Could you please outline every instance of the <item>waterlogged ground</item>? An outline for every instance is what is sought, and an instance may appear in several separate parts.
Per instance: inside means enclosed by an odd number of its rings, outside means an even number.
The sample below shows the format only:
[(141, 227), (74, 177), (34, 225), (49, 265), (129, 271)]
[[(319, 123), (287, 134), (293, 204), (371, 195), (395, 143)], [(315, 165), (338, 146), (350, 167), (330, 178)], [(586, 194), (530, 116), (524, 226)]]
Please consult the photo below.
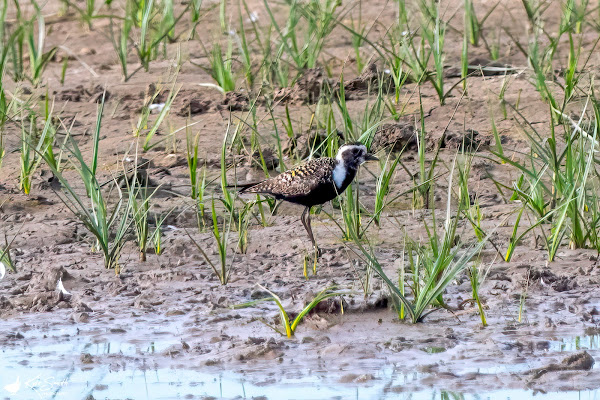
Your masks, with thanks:
[[(353, 345), (346, 340), (330, 340), (318, 350), (309, 344), (339, 335), (334, 328), (325, 336), (301, 335), (298, 339), (281, 344), (279, 340), (247, 338), (245, 344), (252, 344), (255, 353), (275, 352), (272, 356), (244, 359), (250, 352), (248, 346), (240, 351), (230, 344), (224, 349), (218, 336), (209, 341), (217, 351), (199, 351), (206, 343), (190, 330), (191, 321), (185, 321), (179, 326), (170, 319), (137, 317), (132, 319), (133, 329), (107, 328), (105, 324), (89, 323), (84, 326), (57, 321), (42, 325), (29, 325), (30, 318), (14, 318), (1, 332), (8, 337), (3, 344), (1, 367), (3, 372), (4, 394), (16, 399), (43, 398), (118, 398), (172, 399), (180, 398), (262, 398), (317, 399), (340, 398), (381, 398), (432, 399), (449, 392), (469, 398), (502, 398), (597, 399), (600, 391), (583, 387), (593, 388), (598, 375), (597, 367), (583, 375), (560, 372), (560, 393), (547, 393), (530, 380), (532, 368), (585, 350), (593, 357), (600, 355), (600, 335), (544, 338), (536, 335), (536, 341), (526, 342), (527, 335), (506, 332), (485, 340), (500, 348), (528, 347), (529, 357), (513, 357), (511, 362), (498, 356), (493, 363), (487, 356), (472, 360), (467, 354), (483, 354), (487, 347), (492, 354), (499, 353), (480, 343), (474, 346), (467, 340), (460, 340), (451, 347), (442, 347), (440, 342), (400, 352), (381, 349), (370, 357), (363, 357), (371, 346)], [(349, 316), (345, 322), (355, 333), (361, 321)], [(528, 384), (524, 389), (505, 384), (512, 379), (519, 379)], [(393, 323), (389, 321), (380, 323), (383, 335), (395, 327)], [(387, 313), (374, 311), (371, 316), (389, 320)], [(405, 338), (401, 342), (406, 346), (414, 340)], [(67, 317), (57, 311), (56, 318)], [(238, 362), (228, 360), (232, 354)], [(313, 351), (318, 357), (307, 355)]]
[[(265, 227), (251, 223), (247, 254), (235, 254), (230, 284), (221, 286), (186, 234), (186, 228), (216, 261), (215, 245), (209, 233), (196, 233), (196, 219), (190, 204), (183, 131), (172, 138), (165, 133), (185, 125), (190, 107), (194, 134), (200, 133), (200, 165), (207, 165), (209, 178), (218, 177), (221, 146), (233, 104), (235, 116), (244, 119), (247, 102), (232, 103), (215, 90), (197, 84), (213, 81), (204, 70), (185, 62), (176, 81), (183, 85), (168, 120), (169, 128), (162, 128), (155, 140), (169, 138), (142, 156), (150, 161), (150, 178), (162, 187), (153, 199), (153, 213), (173, 211), (164, 226), (163, 255), (150, 254), (142, 263), (131, 241), (123, 250), (121, 276), (104, 269), (101, 255), (92, 251), (93, 239), (53, 192), (48, 170), (40, 166), (29, 197), (18, 191), (20, 124), (7, 123), (7, 155), (0, 170), (0, 235), (15, 239), (11, 248), (18, 270), (0, 279), (0, 398), (17, 399), (170, 399), (174, 398), (339, 399), (444, 399), (456, 396), (468, 399), (600, 399), (600, 270), (596, 251), (560, 249), (556, 261), (550, 264), (538, 238), (530, 234), (520, 243), (511, 262), (505, 264), (490, 245), (480, 257), (488, 272), (480, 291), (489, 325), (484, 328), (473, 304), (469, 279), (461, 274), (444, 296), (454, 311), (436, 311), (418, 325), (398, 321), (386, 289), (373, 277), (364, 295), (365, 270), (334, 222), (323, 213), (313, 216), (313, 229), (323, 251), (315, 275), (303, 276), (303, 261), (310, 245), (298, 217), (302, 209), (283, 204)], [(55, 96), (54, 113), (65, 121), (87, 155), (91, 148), (89, 136), (96, 118), (96, 100), (105, 87), (108, 92), (100, 148), (99, 181), (108, 181), (122, 170), (121, 160), (135, 149), (132, 126), (136, 125), (148, 86), (166, 80), (170, 61), (154, 61), (148, 73), (142, 71), (123, 84), (112, 45), (106, 37), (107, 23), (100, 18), (91, 30), (84, 28), (74, 12), (59, 16), (60, 2), (51, 0), (44, 6), (49, 46), (62, 45), (78, 56), (69, 60), (64, 85), (59, 84), (63, 58), (51, 62), (45, 74), (45, 86), (38, 89), (4, 80), (6, 89), (26, 97), (25, 87), (36, 100), (47, 91)], [(434, 147), (456, 108), (441, 159), (436, 194), (440, 220), (444, 212), (449, 170), (465, 131), (474, 128), (479, 134), (469, 184), (479, 197), (485, 230), (496, 229), (492, 240), (504, 253), (520, 205), (502, 198), (489, 175), (510, 185), (519, 176), (509, 165), (490, 162), (487, 145), (491, 142), (490, 105), (507, 152), (528, 147), (511, 113), (504, 119), (496, 101), (503, 76), (473, 76), (466, 97), (456, 90), (441, 107), (430, 85), (421, 86), (429, 147)], [(411, 207), (411, 199), (404, 196), (384, 210), (381, 227), (370, 226), (368, 236), (385, 271), (396, 280), (405, 234), (418, 242), (427, 238), (422, 222), (432, 214)], [(530, 81), (527, 61), (508, 37), (501, 37), (501, 62), (516, 67), (520, 73), (510, 76), (505, 97), (542, 133), (547, 130), (548, 108)], [(266, 296), (257, 283), (279, 294), (287, 310), (296, 314), (315, 293), (335, 284), (343, 294), (343, 314), (339, 298), (331, 298), (300, 324), (295, 338), (286, 339), (265, 324), (280, 326), (277, 308), (270, 302), (239, 310), (231, 306)], [(347, 32), (339, 28), (325, 42), (335, 81), (343, 65), (347, 82), (357, 76)], [(506, 1), (488, 17), (489, 27), (504, 26), (518, 38), (525, 33), (522, 1)], [(297, 133), (305, 138), (315, 104), (302, 104), (303, 88), (296, 88), (296, 99), (276, 105), (274, 115), (282, 118), (288, 105)], [(403, 90), (406, 114), (400, 124), (375, 138), (380, 147), (400, 138), (419, 113), (414, 84)], [(362, 7), (364, 20), (388, 26), (398, 17), (386, 1), (374, 1)], [(451, 69), (459, 66), (461, 37), (451, 29), (446, 40), (448, 88), (459, 80)], [(361, 200), (371, 210), (379, 166), (370, 164), (361, 173)], [(231, 180), (250, 181), (264, 175), (244, 157)], [(184, 58), (208, 66), (201, 44), (196, 41), (181, 44)], [(365, 90), (347, 90), (349, 110), (362, 113), (370, 96)], [(266, 149), (274, 130), (264, 106), (258, 108)], [(414, 185), (401, 169), (392, 186), (392, 193), (401, 193)], [(402, 160), (413, 173), (418, 171), (415, 147), (409, 147)], [(207, 13), (203, 29), (209, 30), (218, 26), (218, 6)], [(263, 2), (249, 1), (249, 8), (268, 24)], [(549, 28), (558, 22), (559, 6), (544, 10)], [(463, 241), (472, 240), (472, 228), (463, 224), (458, 231)], [(598, 37), (592, 31), (584, 40), (584, 53)], [(59, 295), (55, 288), (59, 279), (70, 295)], [(472, 58), (486, 56), (484, 49), (474, 48)], [(600, 65), (596, 57), (590, 57), (590, 70)], [(462, 1), (451, 1), (448, 10), (458, 9)], [(460, 11), (453, 19), (458, 27), (463, 19)], [(368, 33), (377, 39), (379, 24)], [(76, 172), (65, 170), (66, 177), (76, 179)], [(138, 66), (132, 53), (130, 71)], [(211, 182), (208, 193), (220, 190)], [(492, 6), (481, 2), (481, 12)], [(365, 59), (373, 52), (364, 47)], [(567, 53), (559, 51), (563, 63)]]

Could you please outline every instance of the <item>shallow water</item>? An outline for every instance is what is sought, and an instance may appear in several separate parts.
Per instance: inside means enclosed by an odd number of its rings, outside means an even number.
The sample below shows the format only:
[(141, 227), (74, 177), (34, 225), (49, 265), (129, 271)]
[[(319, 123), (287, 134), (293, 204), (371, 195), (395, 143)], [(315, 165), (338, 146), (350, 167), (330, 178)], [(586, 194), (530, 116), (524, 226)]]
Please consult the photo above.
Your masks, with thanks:
[[(191, 399), (209, 397), (223, 399), (263, 397), (270, 399), (409, 399), (413, 400), (454, 399), (476, 400), (491, 399), (521, 399), (600, 400), (600, 390), (550, 393), (545, 394), (522, 390), (510, 390), (464, 394), (430, 389), (414, 392), (404, 392), (401, 386), (418, 380), (423, 375), (401, 373), (389, 366), (377, 369), (376, 365), (361, 365), (359, 359), (353, 371), (369, 371), (373, 376), (363, 383), (343, 383), (329, 379), (326, 371), (317, 369), (296, 374), (293, 366), (282, 365), (283, 374), (278, 376), (270, 372), (261, 371), (259, 366), (242, 373), (221, 371), (216, 367), (163, 368), (154, 366), (145, 356), (163, 352), (176, 342), (170, 341), (136, 343), (113, 341), (94, 343), (86, 336), (62, 343), (11, 346), (3, 348), (0, 363), (0, 398), (19, 399), (82, 399), (91, 394), (96, 399), (115, 399), (128, 398), (154, 400), (163, 399)], [(104, 357), (105, 362), (113, 357), (116, 362), (82, 364), (71, 358), (83, 354), (88, 354), (92, 357)], [(597, 344), (597, 337), (572, 339), (578, 349)], [(478, 373), (490, 373), (503, 372), (492, 368), (488, 372), (480, 369)], [(571, 339), (565, 339), (563, 344), (570, 347)]]
[[(558, 351), (562, 352), (564, 351), (569, 352), (583, 350), (596, 350), (600, 349), (600, 335), (586, 335), (582, 336), (577, 336), (565, 338), (555, 341), (551, 342), (549, 351)], [(596, 363), (593, 367), (598, 368), (600, 363)]]
[[(451, 387), (424, 388), (420, 381), (433, 378), (438, 383), (443, 381), (428, 373), (407, 371), (405, 363), (395, 364), (379, 359), (354, 359), (335, 368), (322, 358), (308, 363), (293, 359), (252, 360), (234, 367), (217, 365), (209, 366), (195, 358), (196, 350), (183, 351), (186, 323), (185, 318), (167, 321), (161, 318), (137, 319), (122, 329), (114, 324), (93, 323), (82, 325), (67, 324), (59, 320), (32, 323), (27, 317), (4, 321), (0, 334), (7, 338), (0, 348), (0, 399), (83, 399), (90, 395), (97, 399), (194, 399), (209, 398), (226, 399), (243, 398), (294, 399), (384, 399), (439, 400), (462, 399), (467, 400), (512, 399), (600, 400), (600, 389), (585, 391), (538, 393), (528, 390), (478, 391), (469, 386), (470, 393), (453, 392)], [(519, 376), (540, 365), (525, 358), (524, 362), (498, 363), (493, 361), (471, 363), (460, 358), (459, 346), (454, 348), (418, 347), (413, 352), (430, 358), (443, 353), (452, 365), (451, 370), (459, 381), (468, 374), (491, 376), (513, 374)], [(600, 335), (566, 337), (550, 340), (546, 351), (556, 360), (578, 351), (586, 350), (596, 357), (600, 346)], [(172, 348), (181, 352), (177, 357), (169, 356)]]

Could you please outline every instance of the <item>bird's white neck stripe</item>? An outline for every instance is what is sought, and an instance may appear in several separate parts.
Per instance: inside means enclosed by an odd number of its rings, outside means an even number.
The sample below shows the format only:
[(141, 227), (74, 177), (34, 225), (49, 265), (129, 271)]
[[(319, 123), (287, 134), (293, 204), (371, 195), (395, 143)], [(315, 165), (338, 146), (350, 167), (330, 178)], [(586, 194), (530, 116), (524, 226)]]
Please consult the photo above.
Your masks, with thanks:
[(345, 180), (347, 175), (347, 171), (346, 167), (343, 162), (338, 162), (336, 166), (333, 171), (333, 178), (335, 185), (338, 190), (341, 189), (342, 186)]

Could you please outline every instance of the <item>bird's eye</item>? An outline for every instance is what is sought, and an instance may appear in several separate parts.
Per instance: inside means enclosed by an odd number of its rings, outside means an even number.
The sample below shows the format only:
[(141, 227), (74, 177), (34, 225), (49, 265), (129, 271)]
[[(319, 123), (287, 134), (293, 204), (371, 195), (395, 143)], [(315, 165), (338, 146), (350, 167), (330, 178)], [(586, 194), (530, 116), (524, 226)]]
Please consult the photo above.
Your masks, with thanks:
[(353, 154), (358, 154), (359, 153), (359, 149), (358, 148), (354, 148), (353, 150)]

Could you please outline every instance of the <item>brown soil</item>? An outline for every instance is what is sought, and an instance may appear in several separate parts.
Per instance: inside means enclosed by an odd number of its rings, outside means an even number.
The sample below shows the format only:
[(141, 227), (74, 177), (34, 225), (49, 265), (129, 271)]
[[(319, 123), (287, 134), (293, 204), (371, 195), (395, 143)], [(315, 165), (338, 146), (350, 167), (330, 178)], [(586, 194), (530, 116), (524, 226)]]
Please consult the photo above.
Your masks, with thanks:
[[(416, 325), (398, 321), (387, 292), (377, 278), (365, 297), (360, 284), (365, 272), (334, 222), (323, 213), (313, 217), (313, 229), (323, 252), (316, 275), (303, 279), (303, 259), (311, 247), (299, 219), (301, 209), (284, 203), (267, 227), (251, 224), (248, 253), (235, 255), (230, 283), (222, 287), (183, 229), (195, 232), (196, 219), (190, 207), (185, 148), (185, 129), (143, 155), (149, 161), (147, 172), (156, 185), (164, 185), (153, 200), (153, 212), (162, 213), (175, 209), (165, 224), (164, 254), (148, 254), (147, 262), (138, 262), (138, 251), (130, 241), (123, 251), (120, 276), (104, 268), (101, 254), (92, 251), (93, 238), (57, 197), (50, 173), (41, 165), (29, 197), (18, 191), (20, 127), (12, 121), (7, 126), (8, 153), (0, 170), (0, 234), (14, 239), (12, 255), (19, 269), (0, 280), (0, 348), (9, 350), (54, 343), (140, 343), (161, 342), (174, 344), (156, 353), (95, 355), (80, 352), (64, 354), (57, 368), (166, 368), (241, 372), (253, 383), (276, 386), (284, 373), (308, 379), (315, 371), (322, 380), (347, 385), (385, 385), (384, 368), (415, 377), (404, 384), (385, 386), (384, 393), (410, 392), (430, 388), (470, 392), (525, 388), (543, 391), (584, 390), (600, 388), (599, 348), (590, 345), (583, 354), (561, 344), (598, 334), (600, 268), (595, 250), (560, 250), (556, 262), (546, 263), (546, 253), (531, 235), (522, 240), (511, 263), (504, 263), (489, 245), (481, 259), (491, 268), (481, 290), (489, 325), (483, 328), (476, 307), (472, 304), (469, 277), (460, 276), (444, 297), (455, 312), (438, 310)], [(71, 58), (63, 86), (59, 80), (62, 63), (59, 56), (45, 71), (45, 87), (35, 89), (6, 79), (5, 86), (11, 93), (19, 86), (37, 96), (54, 93), (54, 109), (88, 153), (99, 99), (107, 91), (100, 152), (99, 181), (108, 181), (122, 170), (121, 161), (136, 148), (132, 132), (151, 85), (166, 81), (171, 61), (159, 59), (124, 83), (111, 43), (106, 39), (107, 23), (100, 19), (91, 31), (83, 26), (75, 13), (58, 16), (59, 1), (51, 1), (45, 6), (46, 24), (52, 28), (47, 46), (64, 45), (95, 72)], [(509, 165), (490, 162), (487, 147), (493, 141), (489, 117), (491, 107), (507, 150), (522, 148), (526, 143), (513, 117), (502, 120), (497, 98), (504, 76), (477, 74), (469, 79), (469, 92), (463, 97), (457, 88), (442, 107), (429, 83), (421, 86), (429, 149), (434, 149), (446, 130), (435, 202), (445, 204), (450, 164), (460, 148), (476, 154), (469, 182), (480, 201), (486, 229), (498, 228), (492, 239), (504, 252), (518, 205), (503, 200), (489, 176), (511, 183), (518, 175)], [(210, 180), (219, 175), (221, 146), (231, 113), (243, 119), (251, 98), (243, 89), (226, 95), (200, 84), (213, 82), (204, 70), (185, 62), (176, 81), (182, 86), (170, 114), (155, 140), (166, 139), (167, 130), (183, 127), (188, 119), (200, 139), (200, 165), (207, 165)], [(285, 149), (304, 158), (302, 148), (318, 133), (308, 129), (315, 102), (324, 87), (333, 91), (343, 67), (350, 110), (363, 112), (369, 95), (365, 82), (382, 76), (375, 66), (358, 75), (348, 33), (340, 28), (333, 31), (325, 49), (334, 71), (331, 78), (322, 70), (310, 70), (291, 87), (275, 91), (275, 115), (283, 118), (287, 106), (301, 135)], [(427, 210), (411, 210), (409, 196), (391, 204), (383, 215), (381, 227), (369, 227), (368, 236), (388, 274), (396, 278), (404, 232), (415, 240), (424, 240), (423, 219), (432, 216)], [(333, 284), (345, 291), (343, 315), (335, 297), (301, 323), (295, 339), (285, 339), (260, 321), (278, 326), (278, 310), (270, 302), (235, 311), (231, 306), (265, 296), (258, 283), (279, 294), (288, 309), (298, 313), (311, 295)], [(514, 105), (519, 98), (521, 113), (544, 133), (547, 129), (548, 108), (532, 84), (525, 57), (503, 36), (501, 65), (509, 65), (526, 72), (511, 75), (505, 101)], [(402, 92), (405, 116), (399, 121), (382, 124), (373, 148), (405, 149), (401, 160), (413, 174), (419, 172), (413, 131), (420, 112), (414, 84), (408, 84)], [(369, 34), (376, 38), (396, 17), (388, 2), (373, 1), (362, 8), (364, 21), (379, 21)], [(525, 21), (521, 0), (506, 1), (491, 14), (485, 26), (506, 26), (506, 20)], [(448, 69), (460, 65), (461, 34), (449, 31), (445, 47)], [(254, 181), (264, 176), (256, 162), (241, 161), (231, 181)], [(375, 178), (364, 169), (360, 175), (361, 199), (369, 209), (374, 204)], [(201, 44), (193, 40), (182, 45), (185, 58), (208, 66)], [(259, 106), (263, 141), (274, 149), (272, 124), (264, 106)], [(400, 167), (391, 193), (407, 191), (414, 183)], [(192, 235), (216, 259), (213, 241), (209, 232)], [(204, 18), (212, 33), (218, 29), (218, 7)], [(262, 1), (249, 1), (249, 7), (269, 22)], [(544, 15), (550, 24), (558, 22), (560, 7), (552, 7)], [(479, 63), (488, 55), (484, 48), (473, 48), (473, 59)], [(525, 26), (512, 22), (508, 29), (523, 39)], [(526, 292), (523, 322), (516, 321), (522, 293)], [(72, 296), (59, 295), (55, 289), (59, 278)], [(456, 14), (450, 22), (460, 27), (463, 13)], [(466, 224), (460, 234), (470, 241), (471, 230)], [(447, 88), (461, 79), (448, 73)], [(448, 12), (458, 8), (462, 1), (449, 1)], [(278, 166), (277, 152), (271, 151), (271, 167)], [(379, 167), (368, 164), (365, 168), (377, 175)], [(66, 177), (76, 180), (76, 171), (65, 171)], [(567, 54), (562, 46), (558, 59), (565, 61)], [(597, 59), (592, 58), (588, 68), (598, 68)], [(478, 14), (492, 6), (482, 2)], [(130, 71), (138, 66), (132, 53)], [(218, 180), (208, 191), (218, 193)], [(364, 47), (365, 60), (373, 51)], [(585, 45), (591, 49), (593, 32)], [(175, 44), (169, 46), (169, 54), (175, 54)]]

